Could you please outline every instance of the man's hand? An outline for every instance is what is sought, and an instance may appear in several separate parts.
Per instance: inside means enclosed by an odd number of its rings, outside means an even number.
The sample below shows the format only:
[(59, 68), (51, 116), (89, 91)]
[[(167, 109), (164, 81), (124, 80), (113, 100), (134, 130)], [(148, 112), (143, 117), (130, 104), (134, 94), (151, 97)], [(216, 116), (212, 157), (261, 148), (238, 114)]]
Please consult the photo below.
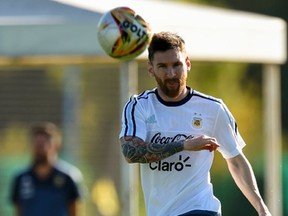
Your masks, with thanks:
[(192, 138), (186, 139), (184, 142), (184, 150), (192, 151), (209, 150), (210, 152), (214, 151), (220, 146), (215, 138), (204, 135), (199, 135), (201, 136), (196, 136)]

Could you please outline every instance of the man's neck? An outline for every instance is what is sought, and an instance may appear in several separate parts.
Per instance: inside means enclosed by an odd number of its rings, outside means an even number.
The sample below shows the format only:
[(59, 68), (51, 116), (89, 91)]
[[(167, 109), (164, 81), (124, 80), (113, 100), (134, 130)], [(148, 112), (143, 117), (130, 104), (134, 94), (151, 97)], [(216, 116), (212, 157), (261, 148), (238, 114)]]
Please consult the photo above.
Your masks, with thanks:
[(53, 160), (45, 162), (46, 163), (35, 164), (33, 168), (33, 169), (36, 174), (40, 179), (44, 179), (50, 176), (51, 173), (54, 167), (54, 162), (55, 164), (54, 158)]
[(173, 97), (168, 97), (167, 95), (162, 92), (160, 88), (157, 88), (159, 96), (165, 101), (168, 102), (176, 102), (180, 101), (186, 97), (189, 91), (188, 90), (186, 86), (185, 85), (185, 89), (184, 87), (183, 89), (180, 93), (180, 94), (175, 97), (171, 98)]

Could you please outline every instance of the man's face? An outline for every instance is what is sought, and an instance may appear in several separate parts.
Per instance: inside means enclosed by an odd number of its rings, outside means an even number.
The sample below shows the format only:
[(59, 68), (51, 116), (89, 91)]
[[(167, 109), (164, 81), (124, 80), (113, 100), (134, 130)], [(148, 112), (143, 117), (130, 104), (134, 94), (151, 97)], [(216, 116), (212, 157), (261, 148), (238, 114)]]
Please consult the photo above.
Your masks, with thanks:
[(189, 58), (184, 54), (176, 49), (170, 49), (163, 52), (155, 52), (153, 62), (148, 64), (148, 72), (153, 76), (154, 76), (160, 90), (163, 94), (169, 98), (177, 98), (186, 87), (187, 73), (190, 69), (191, 64)]
[(56, 154), (55, 147), (55, 146), (52, 141), (51, 137), (45, 134), (36, 134), (32, 139), (32, 145), (33, 157), (33, 161), (35, 165), (44, 164), (48, 163), (50, 158), (54, 155)]

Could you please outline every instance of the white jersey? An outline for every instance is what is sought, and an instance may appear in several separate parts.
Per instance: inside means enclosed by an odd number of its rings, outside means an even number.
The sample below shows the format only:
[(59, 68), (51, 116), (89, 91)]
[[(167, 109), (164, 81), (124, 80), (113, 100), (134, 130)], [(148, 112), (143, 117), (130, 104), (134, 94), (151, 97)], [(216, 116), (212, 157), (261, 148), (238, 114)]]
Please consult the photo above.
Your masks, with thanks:
[[(143, 92), (142, 94), (131, 97), (124, 108), (122, 118), (122, 129), (120, 133), (120, 137), (127, 136), (136, 136), (147, 142), (158, 143), (164, 145), (171, 142), (183, 140), (187, 138), (199, 135), (204, 135), (215, 137), (220, 145), (218, 151), (222, 154), (224, 158), (230, 158), (240, 154), (245, 144), (238, 131), (236, 123), (233, 117), (225, 105), (221, 100), (203, 94), (189, 88), (189, 94), (182, 100), (178, 102), (166, 102), (162, 100), (155, 89)], [(158, 162), (141, 164), (141, 182), (145, 200), (146, 210), (148, 216), (175, 216), (193, 210), (209, 210), (221, 213), (221, 205), (219, 201), (213, 194), (212, 184), (210, 182), (210, 170), (215, 153), (205, 150), (201, 151), (182, 151)]]

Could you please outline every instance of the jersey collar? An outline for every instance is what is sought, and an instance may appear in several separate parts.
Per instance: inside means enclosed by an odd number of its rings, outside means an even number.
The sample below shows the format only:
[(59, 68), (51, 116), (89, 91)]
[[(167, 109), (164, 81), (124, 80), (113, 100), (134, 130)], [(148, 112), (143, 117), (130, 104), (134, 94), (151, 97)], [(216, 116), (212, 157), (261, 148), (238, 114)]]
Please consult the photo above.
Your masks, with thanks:
[(172, 107), (179, 106), (184, 104), (191, 99), (191, 98), (193, 94), (193, 89), (187, 86), (185, 87), (188, 89), (188, 93), (186, 97), (179, 101), (171, 102), (170, 101), (168, 102), (163, 100), (160, 96), (157, 89), (155, 89), (155, 93), (157, 98), (159, 102), (166, 106)]

